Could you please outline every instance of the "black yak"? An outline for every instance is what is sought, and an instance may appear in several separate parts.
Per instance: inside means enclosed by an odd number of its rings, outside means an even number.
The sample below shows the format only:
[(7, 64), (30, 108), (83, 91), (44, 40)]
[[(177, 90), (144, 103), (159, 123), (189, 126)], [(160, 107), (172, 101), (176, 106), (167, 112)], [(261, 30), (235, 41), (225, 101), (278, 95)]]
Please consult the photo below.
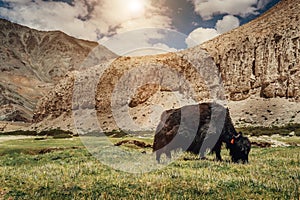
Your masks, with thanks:
[(242, 134), (240, 131), (239, 135), (234, 137), (231, 141), (230, 145), (229, 145), (226, 147), (230, 149), (230, 153), (232, 160), (232, 162), (239, 162), (248, 163), (248, 155), (250, 151), (251, 147), (251, 143), (249, 139), (246, 137), (242, 136)]
[(218, 161), (222, 161), (221, 154), (221, 149), (222, 143), (226, 143), (226, 147), (230, 150), (230, 154), (233, 162), (237, 162), (242, 161), (243, 163), (248, 162), (248, 155), (250, 151), (250, 141), (240, 133), (237, 133), (233, 125), (228, 109), (217, 103), (202, 103), (195, 105), (190, 105), (175, 109), (164, 111), (161, 116), (161, 120), (156, 130), (153, 146), (153, 151), (156, 152), (156, 159), (159, 163), (160, 161), (161, 154), (165, 153), (168, 158), (171, 158), (171, 151), (180, 148), (184, 151), (188, 151), (195, 154), (199, 154), (201, 158), (204, 158), (206, 152), (211, 151), (215, 153)]

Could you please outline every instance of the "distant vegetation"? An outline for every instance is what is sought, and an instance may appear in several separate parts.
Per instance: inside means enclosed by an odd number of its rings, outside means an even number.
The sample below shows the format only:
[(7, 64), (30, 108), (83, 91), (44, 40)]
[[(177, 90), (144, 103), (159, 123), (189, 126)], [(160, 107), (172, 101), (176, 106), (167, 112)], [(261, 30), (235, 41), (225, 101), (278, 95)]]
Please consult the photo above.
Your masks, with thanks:
[(294, 131), (296, 136), (300, 136), (300, 124), (287, 124), (289, 125), (281, 126), (262, 127), (249, 127), (237, 128), (237, 130), (242, 132), (247, 135), (254, 136), (271, 135), (278, 134), (284, 136), (290, 135), (288, 134)]
[(52, 136), (56, 138), (68, 138), (72, 137), (73, 133), (71, 131), (67, 131), (59, 129), (50, 129), (52, 130), (47, 130), (39, 132), (35, 131), (33, 131), (25, 130), (27, 131), (19, 130), (7, 132), (4, 132), (0, 133), (0, 137), (1, 135), (4, 136), (4, 135), (17, 136), (21, 135), (28, 136)]
[[(300, 124), (288, 124), (284, 126), (259, 127), (243, 127), (237, 128), (237, 130), (242, 132), (247, 135), (254, 136), (271, 135), (278, 134), (284, 136), (288, 136), (291, 132), (295, 132), (295, 136), (300, 136)], [(67, 138), (75, 135), (71, 131), (67, 131), (59, 129), (53, 129), (51, 130), (47, 130), (39, 132), (35, 131), (26, 131), (20, 130), (8, 132), (4, 132), (0, 133), (0, 135), (11, 135), (44, 136), (54, 136), (59, 138), (60, 136), (61, 138), (65, 137)], [(113, 131), (103, 133), (107, 136), (118, 138), (123, 137), (127, 135), (131, 135), (135, 136), (139, 135), (154, 136), (154, 131), (133, 131), (115, 130), (111, 130)], [(99, 132), (89, 132), (91, 133), (87, 133), (87, 135), (99, 135)]]

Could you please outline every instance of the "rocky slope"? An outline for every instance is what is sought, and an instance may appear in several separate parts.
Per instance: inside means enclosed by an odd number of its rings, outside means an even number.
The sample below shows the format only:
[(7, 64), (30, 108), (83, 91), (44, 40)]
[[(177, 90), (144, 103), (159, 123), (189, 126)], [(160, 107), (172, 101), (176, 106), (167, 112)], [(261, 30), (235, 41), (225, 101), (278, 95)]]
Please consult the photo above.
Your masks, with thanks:
[[(6, 20), (0, 19), (0, 107), (0, 120), (13, 121), (22, 121), (27, 122), (31, 121), (37, 101), (43, 96), (68, 72), (78, 68), (81, 63), (86, 57), (92, 49), (98, 45), (97, 43), (76, 39), (58, 31), (44, 32), (31, 29), (27, 27), (12, 23)], [(115, 55), (102, 46), (103, 56), (103, 61), (115, 56)]]
[(214, 58), (221, 71), (227, 93), (228, 93), (228, 99), (236, 101), (246, 99), (253, 95), (264, 98), (284, 98), (288, 99), (299, 100), (300, 96), (300, 18), (299, 10), (300, 8), (300, 1), (283, 0), (262, 16), (239, 28), (212, 40), (202, 45)]
[[(73, 120), (85, 131), (91, 131), (99, 125), (105, 130), (120, 128), (135, 130), (140, 129), (145, 130), (154, 128), (158, 122), (160, 114), (163, 110), (209, 99), (213, 95), (223, 100), (223, 90), (216, 90), (215, 94), (209, 93), (212, 89), (220, 86), (218, 78), (209, 69), (211, 65), (209, 55), (201, 50), (206, 49), (212, 57), (221, 73), (226, 98), (236, 124), (242, 126), (248, 125), (257, 126), (283, 125), (289, 123), (298, 123), (300, 119), (299, 111), (300, 79), (299, 47), (300, 43), (300, 24), (299, 17), (300, 1), (284, 0), (269, 11), (252, 22), (194, 48), (180, 52), (154, 56), (138, 57), (127, 57), (119, 58), (112, 63), (104, 63), (82, 73), (73, 73), (63, 80), (47, 95), (40, 102), (34, 117), (36, 123), (33, 128), (42, 129), (54, 126), (73, 130)], [(190, 63), (200, 62), (196, 68)]]

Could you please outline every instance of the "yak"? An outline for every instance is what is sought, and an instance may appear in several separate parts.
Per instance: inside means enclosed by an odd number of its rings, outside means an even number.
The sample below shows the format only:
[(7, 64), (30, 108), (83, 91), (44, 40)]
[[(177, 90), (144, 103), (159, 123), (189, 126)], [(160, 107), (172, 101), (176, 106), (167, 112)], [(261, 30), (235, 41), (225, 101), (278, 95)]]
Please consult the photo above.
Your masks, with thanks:
[(201, 158), (205, 158), (205, 152), (214, 152), (216, 155), (216, 160), (222, 161), (221, 154), (221, 148), (223, 143), (225, 143), (230, 152), (232, 162), (242, 162), (244, 163), (248, 162), (248, 155), (251, 148), (251, 144), (248, 138), (237, 132), (234, 127), (230, 115), (229, 110), (222, 105), (214, 102), (207, 103), (201, 103), (194, 105), (189, 105), (175, 109), (167, 110), (162, 113), (160, 122), (157, 126), (153, 144), (153, 150), (156, 154), (156, 159), (159, 164), (160, 158), (164, 152), (168, 158), (171, 158), (171, 151), (181, 148), (184, 151), (191, 152), (195, 154), (199, 154)]

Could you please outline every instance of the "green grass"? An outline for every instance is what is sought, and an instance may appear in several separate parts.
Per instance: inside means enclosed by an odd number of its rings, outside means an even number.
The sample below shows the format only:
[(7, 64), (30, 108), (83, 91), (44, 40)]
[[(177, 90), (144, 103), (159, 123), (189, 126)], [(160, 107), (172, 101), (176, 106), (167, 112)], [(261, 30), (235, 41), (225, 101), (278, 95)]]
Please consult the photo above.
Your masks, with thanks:
[(75, 138), (65, 139), (54, 139), (50, 137), (48, 138), (44, 138), (36, 137), (36, 138), (14, 140), (12, 140), (0, 143), (0, 156), (7, 155), (18, 154), (16, 155), (23, 154), (38, 154), (40, 151), (50, 149), (50, 150), (55, 148), (58, 149), (62, 149), (79, 148), (84, 148), (84, 147), (81, 142), (80, 139), (73, 137)]
[(276, 138), (276, 140), (284, 142), (293, 146), (295, 146), (295, 144), (300, 145), (300, 137), (296, 137), (294, 136), (292, 137), (286, 137)]
[[(26, 139), (10, 141), (0, 143), (0, 199), (110, 199), (299, 199), (300, 175), (300, 147), (274, 148), (253, 148), (250, 154), (250, 163), (246, 165), (212, 161), (215, 156), (209, 155), (207, 160), (197, 160), (195, 156), (187, 153), (180, 159), (174, 162), (165, 168), (144, 174), (132, 174), (115, 170), (102, 164), (85, 149), (81, 143), (80, 138), (76, 137), (71, 139), (57, 139), (49, 138), (45, 140)], [(42, 149), (58, 148), (48, 153), (37, 153)], [(228, 152), (224, 148), (222, 152), (224, 160), (229, 160)], [(122, 139), (112, 138), (114, 143)], [(152, 141), (148, 139), (143, 139), (148, 143)], [(152, 149), (146, 149), (149, 154)], [(121, 147), (128, 149), (130, 147)]]
[(294, 131), (296, 136), (300, 136), (300, 124), (289, 124), (285, 126), (281, 126), (263, 127), (243, 127), (237, 128), (237, 131), (240, 131), (247, 135), (254, 136), (271, 135), (278, 134), (283, 136), (287, 136), (290, 133)]

